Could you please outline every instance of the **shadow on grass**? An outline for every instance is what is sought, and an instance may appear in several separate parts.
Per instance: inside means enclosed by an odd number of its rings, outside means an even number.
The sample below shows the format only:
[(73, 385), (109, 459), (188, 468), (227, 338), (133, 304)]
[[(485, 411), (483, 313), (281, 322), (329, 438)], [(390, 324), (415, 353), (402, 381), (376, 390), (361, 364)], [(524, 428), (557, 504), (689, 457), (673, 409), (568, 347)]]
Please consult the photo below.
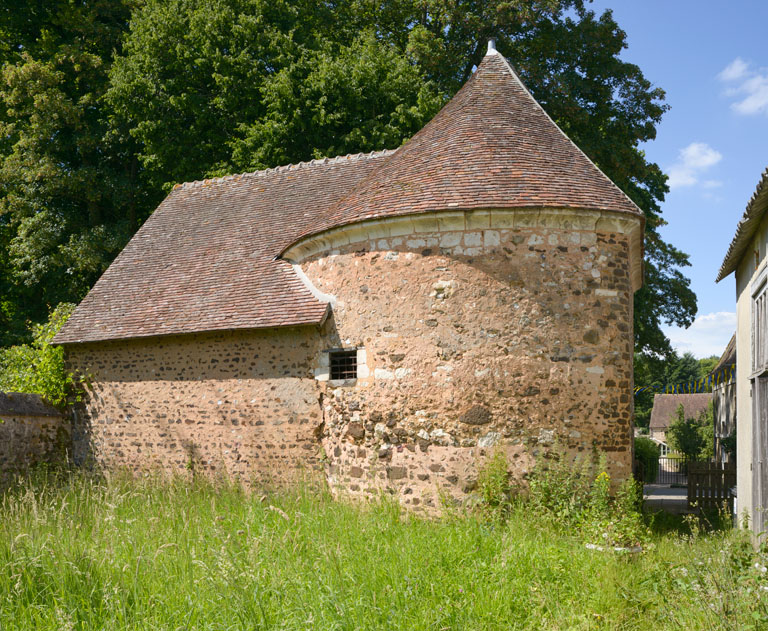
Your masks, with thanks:
[(725, 532), (733, 529), (733, 518), (729, 511), (720, 511), (716, 510), (700, 511), (684, 514), (677, 514), (661, 510), (656, 511), (644, 511), (644, 521), (654, 536), (663, 536), (672, 534), (688, 536), (699, 533), (714, 532)]

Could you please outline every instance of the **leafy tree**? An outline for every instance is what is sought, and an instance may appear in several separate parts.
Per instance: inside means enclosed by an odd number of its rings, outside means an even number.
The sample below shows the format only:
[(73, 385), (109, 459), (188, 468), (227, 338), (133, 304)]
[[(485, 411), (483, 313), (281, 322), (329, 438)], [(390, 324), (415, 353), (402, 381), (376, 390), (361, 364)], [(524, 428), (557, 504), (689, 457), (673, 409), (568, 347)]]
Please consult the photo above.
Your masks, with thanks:
[(0, 60), (4, 61), (0, 86), (0, 245), (7, 244), (7, 258), (0, 260), (0, 286), (10, 298), (0, 308), (0, 322), (17, 331), (24, 318), (42, 319), (48, 305), (81, 297), (173, 182), (324, 156), (398, 146), (423, 125), (462, 84), (482, 58), (488, 37), (496, 37), (499, 50), (510, 59), (531, 91), (560, 126), (647, 214), (645, 286), (635, 297), (636, 350), (656, 360), (673, 355), (660, 323), (690, 324), (696, 312), (695, 297), (681, 271), (688, 257), (660, 238), (660, 203), (667, 191), (666, 178), (657, 165), (647, 161), (640, 144), (655, 138), (655, 128), (666, 108), (663, 91), (653, 86), (636, 66), (619, 58), (627, 39), (609, 10), (597, 17), (582, 0), (383, 0), (340, 0), (324, 3), (304, 0), (55, 0), (49, 3), (13, 3), (0, 10)]
[(432, 83), (424, 81), (417, 69), (391, 46), (378, 40), (369, 32), (345, 47), (327, 45), (322, 50), (309, 52), (267, 79), (262, 90), (266, 114), (251, 125), (240, 126), (243, 137), (233, 141), (231, 163), (239, 170), (251, 170), (296, 160), (396, 147), (424, 126), (441, 107), (444, 100)]
[[(311, 51), (317, 51), (333, 34), (331, 5), (304, 0), (150, 0), (133, 14), (130, 32), (111, 72), (109, 91), (107, 95), (113, 126), (126, 131), (139, 144), (138, 157), (152, 187), (159, 190), (175, 183), (235, 168), (230, 162), (233, 145), (244, 131), (267, 115), (267, 107), (262, 91), (268, 78), (291, 66)], [(307, 157), (284, 153), (274, 146), (263, 151), (281, 161)], [(249, 162), (240, 157), (238, 164)]]
[(0, 321), (15, 329), (24, 318), (43, 319), (50, 305), (81, 298), (139, 225), (138, 208), (146, 213), (147, 201), (157, 197), (145, 194), (137, 184), (135, 165), (130, 149), (103, 141), (107, 128), (100, 102), (107, 87), (109, 62), (128, 23), (132, 1), (60, 0), (48, 3), (15, 3), (0, 12), (0, 35), (4, 43), (0, 53), (4, 62), (0, 74), (0, 238), (5, 248), (0, 265), (0, 285), (9, 292)]
[(700, 361), (696, 359), (691, 352), (687, 352), (681, 357), (677, 357), (673, 356), (673, 360), (666, 362), (664, 376), (665, 385), (676, 385), (687, 384), (695, 381), (700, 378)]
[(710, 403), (709, 408), (700, 414), (698, 418), (686, 417), (684, 408), (681, 403), (676, 412), (676, 419), (667, 430), (667, 437), (670, 447), (689, 458), (707, 460), (713, 456), (714, 434), (712, 403)]
[(699, 432), (704, 443), (698, 455), (698, 459), (703, 460), (711, 460), (714, 456), (714, 406), (713, 401), (710, 401), (707, 409), (702, 412), (697, 420), (699, 427)]
[(706, 358), (699, 359), (699, 379), (704, 378), (708, 376), (714, 369), (720, 359), (717, 355), (713, 355)]
[(75, 305), (62, 302), (51, 314), (46, 324), (32, 326), (33, 342), (29, 345), (17, 345), (0, 350), (0, 391), (35, 393), (41, 395), (54, 405), (63, 406), (73, 389), (73, 377), (65, 368), (63, 347), (50, 344), (53, 338), (74, 310)]

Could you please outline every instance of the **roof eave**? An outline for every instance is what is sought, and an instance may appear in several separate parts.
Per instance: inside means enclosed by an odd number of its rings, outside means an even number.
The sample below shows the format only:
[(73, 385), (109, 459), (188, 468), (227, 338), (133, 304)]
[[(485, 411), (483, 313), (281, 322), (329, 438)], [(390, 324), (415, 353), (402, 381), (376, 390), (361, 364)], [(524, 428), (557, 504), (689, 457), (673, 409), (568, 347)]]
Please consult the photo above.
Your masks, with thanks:
[(715, 282), (719, 282), (736, 270), (754, 236), (758, 229), (768, 207), (768, 168), (763, 173), (754, 193), (749, 202), (742, 217), (737, 226), (736, 232), (730, 244)]
[(198, 330), (172, 331), (165, 333), (154, 333), (143, 335), (115, 336), (86, 339), (69, 339), (58, 341), (55, 336), (52, 343), (59, 346), (72, 346), (84, 344), (94, 344), (118, 342), (128, 342), (138, 340), (146, 340), (194, 335), (243, 332), (312, 327), (321, 328), (327, 320), (330, 314), (331, 308), (328, 304), (324, 310), (322, 316), (314, 320), (292, 322), (259, 326), (235, 327), (215, 329), (207, 328)]

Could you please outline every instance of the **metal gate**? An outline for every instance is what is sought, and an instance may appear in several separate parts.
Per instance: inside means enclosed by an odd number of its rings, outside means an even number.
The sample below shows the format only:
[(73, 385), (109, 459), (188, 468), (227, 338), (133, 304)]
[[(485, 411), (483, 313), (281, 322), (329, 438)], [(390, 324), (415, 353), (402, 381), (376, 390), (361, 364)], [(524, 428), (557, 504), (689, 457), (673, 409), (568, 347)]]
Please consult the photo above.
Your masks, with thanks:
[(681, 456), (667, 456), (659, 458), (659, 463), (658, 474), (654, 483), (661, 484), (673, 484), (686, 485), (688, 481), (688, 470), (689, 460)]

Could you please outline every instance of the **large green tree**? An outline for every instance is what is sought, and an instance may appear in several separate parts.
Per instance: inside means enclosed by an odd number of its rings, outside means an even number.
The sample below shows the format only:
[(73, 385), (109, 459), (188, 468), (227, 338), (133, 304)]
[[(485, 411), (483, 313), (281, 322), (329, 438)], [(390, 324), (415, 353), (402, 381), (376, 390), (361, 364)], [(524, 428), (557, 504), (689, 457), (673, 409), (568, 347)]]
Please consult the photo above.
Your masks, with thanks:
[(0, 11), (0, 193), (0, 242), (4, 248), (0, 260), (0, 287), (4, 290), (0, 313), (0, 342), (12, 342), (26, 319), (43, 320), (49, 308), (63, 301), (80, 299), (139, 225), (140, 218), (148, 211), (148, 201), (158, 198), (140, 185), (134, 152), (115, 135), (110, 139), (101, 100), (108, 87), (109, 64), (127, 28), (132, 2), (112, 0), (59, 0), (48, 2), (12, 2)]
[(637, 66), (619, 58), (627, 39), (609, 11), (597, 17), (581, 0), (389, 0), (350, 0), (324, 4), (269, 2), (258, 0), (152, 0), (135, 16), (123, 55), (114, 66), (109, 98), (117, 117), (141, 145), (140, 158), (156, 185), (231, 171), (265, 167), (327, 155), (397, 146), (411, 135), (460, 87), (483, 57), (486, 38), (492, 36), (546, 110), (575, 141), (642, 209), (647, 217), (645, 284), (635, 297), (636, 350), (660, 358), (672, 352), (660, 323), (689, 325), (696, 313), (696, 299), (681, 269), (689, 264), (687, 256), (661, 238), (658, 231), (663, 224), (660, 207), (667, 189), (665, 174), (646, 158), (639, 145), (654, 138), (656, 127), (666, 108), (663, 91), (651, 85)]
[[(4, 62), (0, 94), (0, 243), (8, 243), (8, 256), (0, 260), (0, 283), (8, 281), (20, 295), (8, 308), (40, 319), (46, 304), (79, 299), (168, 187), (175, 182), (344, 153), (396, 147), (415, 133), (465, 81), (482, 58), (487, 38), (495, 36), (499, 50), (514, 64), (529, 88), (560, 126), (646, 212), (646, 282), (635, 301), (636, 350), (658, 360), (672, 352), (659, 324), (689, 324), (696, 313), (695, 297), (680, 269), (689, 263), (685, 255), (659, 237), (660, 205), (667, 190), (665, 174), (643, 154), (640, 144), (654, 138), (656, 126), (665, 110), (664, 93), (645, 78), (638, 67), (619, 58), (627, 39), (609, 11), (597, 16), (581, 0), (312, 0), (59, 0), (49, 3), (19, 3), (19, 10), (0, 10), (0, 53)], [(29, 306), (22, 301), (22, 293), (34, 289)]]

